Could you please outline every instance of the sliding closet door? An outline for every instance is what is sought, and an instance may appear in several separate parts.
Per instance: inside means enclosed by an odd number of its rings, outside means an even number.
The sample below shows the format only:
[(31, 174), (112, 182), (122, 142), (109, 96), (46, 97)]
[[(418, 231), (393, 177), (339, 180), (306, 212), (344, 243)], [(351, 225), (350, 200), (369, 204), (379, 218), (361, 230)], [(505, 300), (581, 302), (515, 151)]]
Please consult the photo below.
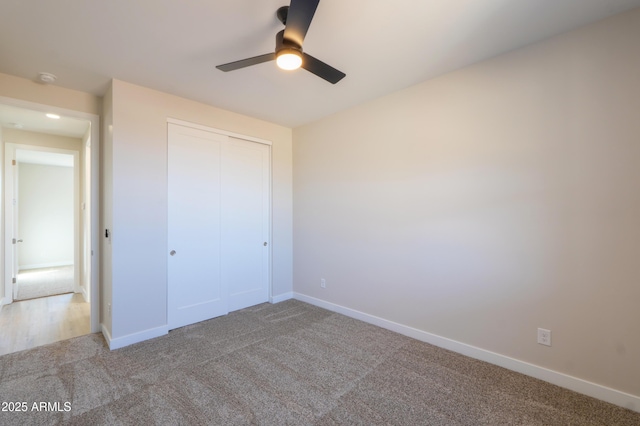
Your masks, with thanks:
[(168, 325), (172, 329), (222, 315), (229, 312), (268, 301), (270, 266), (270, 146), (230, 137), (207, 131), (169, 123), (168, 162), (168, 257)]
[(270, 172), (270, 151), (268, 145), (232, 138), (222, 146), (222, 195), (221, 199), (222, 267), (222, 281), (228, 289), (230, 311), (236, 310), (268, 301), (269, 274)]
[(227, 291), (221, 279), (220, 212), (221, 183), (220, 174), (221, 148), (228, 138), (217, 134), (170, 124), (168, 143), (168, 326), (173, 329), (228, 313)]

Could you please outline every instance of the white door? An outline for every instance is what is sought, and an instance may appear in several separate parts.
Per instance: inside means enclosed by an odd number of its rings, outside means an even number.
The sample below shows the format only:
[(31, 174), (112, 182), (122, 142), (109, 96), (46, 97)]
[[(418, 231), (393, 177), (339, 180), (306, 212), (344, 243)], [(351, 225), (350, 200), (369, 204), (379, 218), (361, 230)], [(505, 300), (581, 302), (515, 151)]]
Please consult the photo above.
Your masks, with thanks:
[(229, 291), (229, 310), (233, 311), (268, 301), (269, 277), (269, 242), (270, 170), (269, 147), (263, 144), (232, 138), (223, 145), (222, 156), (222, 214), (221, 218), (222, 240), (222, 278)]
[(169, 250), (168, 283), (168, 326), (173, 329), (228, 313), (226, 290), (222, 285), (220, 266), (220, 159), (221, 145), (228, 137), (175, 125), (169, 125), (168, 152), (168, 243)]
[(269, 284), (270, 165), (269, 146), (237, 139), (207, 131), (169, 124), (168, 179), (169, 228), (168, 233), (169, 250), (168, 281), (168, 325), (172, 329), (222, 315), (232, 311), (267, 301)]

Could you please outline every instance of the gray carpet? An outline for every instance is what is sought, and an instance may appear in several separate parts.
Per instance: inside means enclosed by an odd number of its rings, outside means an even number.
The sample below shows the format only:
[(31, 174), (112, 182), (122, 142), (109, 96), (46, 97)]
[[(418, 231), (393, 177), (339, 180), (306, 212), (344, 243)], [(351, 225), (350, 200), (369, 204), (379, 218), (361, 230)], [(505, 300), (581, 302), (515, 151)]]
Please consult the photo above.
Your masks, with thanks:
[[(148, 424), (171, 425), (261, 425), (640, 425), (639, 414), (494, 366), (453, 353), (292, 299), (275, 305), (264, 304), (173, 331), (169, 335), (110, 352), (98, 333), (0, 357), (0, 393), (2, 401), (26, 401), (30, 411), (34, 402), (59, 402), (61, 411), (0, 412), (0, 425), (54, 424), (101, 425), (131, 425)], [(64, 402), (71, 403), (71, 411), (64, 412)]]
[(16, 300), (24, 300), (74, 292), (74, 265), (66, 266), (25, 270), (20, 271), (17, 278), (17, 295)]

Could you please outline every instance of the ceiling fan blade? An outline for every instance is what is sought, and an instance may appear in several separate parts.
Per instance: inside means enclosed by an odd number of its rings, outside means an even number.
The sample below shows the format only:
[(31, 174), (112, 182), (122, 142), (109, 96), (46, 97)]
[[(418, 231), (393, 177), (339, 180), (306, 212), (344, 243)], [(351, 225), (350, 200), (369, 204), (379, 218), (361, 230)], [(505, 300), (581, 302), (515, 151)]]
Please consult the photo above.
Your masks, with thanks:
[(235, 70), (269, 61), (277, 59), (275, 52), (237, 61), (221, 65), (216, 66), (216, 68), (222, 71), (226, 72)]
[(321, 78), (333, 84), (335, 84), (347, 75), (342, 72), (317, 59), (306, 53), (303, 53), (303, 59), (301, 67)]
[(284, 35), (284, 39), (294, 42), (300, 47), (301, 47), (314, 15), (320, 0), (291, 0), (286, 19), (286, 25)]

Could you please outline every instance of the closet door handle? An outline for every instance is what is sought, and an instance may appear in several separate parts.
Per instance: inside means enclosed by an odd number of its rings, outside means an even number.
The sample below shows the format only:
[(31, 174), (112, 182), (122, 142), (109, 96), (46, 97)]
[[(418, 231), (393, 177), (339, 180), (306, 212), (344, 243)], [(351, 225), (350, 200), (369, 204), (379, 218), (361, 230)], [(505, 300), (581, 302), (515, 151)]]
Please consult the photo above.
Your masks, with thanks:
[(177, 253), (176, 252), (175, 250), (171, 250), (169, 254), (172, 256), (173, 256)]

